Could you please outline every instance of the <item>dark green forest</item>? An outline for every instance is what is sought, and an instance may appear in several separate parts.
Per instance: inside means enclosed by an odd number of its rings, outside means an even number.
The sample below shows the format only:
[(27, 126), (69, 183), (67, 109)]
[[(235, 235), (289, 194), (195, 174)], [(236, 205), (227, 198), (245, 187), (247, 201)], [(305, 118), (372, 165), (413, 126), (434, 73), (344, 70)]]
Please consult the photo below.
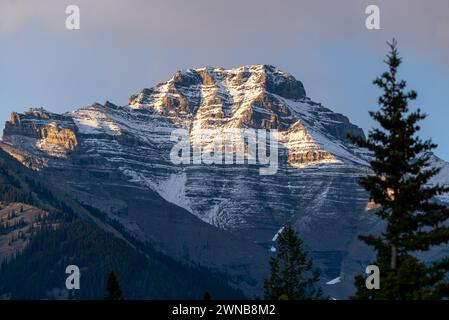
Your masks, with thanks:
[(21, 202), (32, 205), (47, 211), (49, 215), (40, 221), (41, 227), (32, 234), (28, 245), (24, 250), (8, 261), (4, 260), (0, 267), (0, 297), (15, 299), (48, 299), (48, 293), (55, 289), (65, 289), (65, 268), (72, 264), (77, 265), (81, 272), (81, 290), (70, 290), (65, 298), (76, 299), (103, 299), (106, 291), (107, 276), (114, 271), (122, 287), (124, 299), (201, 299), (207, 290), (216, 298), (231, 299), (245, 298), (241, 292), (229, 286), (224, 276), (198, 266), (192, 266), (181, 263), (155, 250), (148, 244), (137, 247), (131, 244), (132, 238), (128, 235), (124, 235), (128, 240), (123, 240), (102, 229), (89, 220), (81, 218), (69, 207), (56, 198), (51, 190), (31, 172), (18, 164), (2, 152), (0, 156), (0, 201), (4, 204), (12, 202)]

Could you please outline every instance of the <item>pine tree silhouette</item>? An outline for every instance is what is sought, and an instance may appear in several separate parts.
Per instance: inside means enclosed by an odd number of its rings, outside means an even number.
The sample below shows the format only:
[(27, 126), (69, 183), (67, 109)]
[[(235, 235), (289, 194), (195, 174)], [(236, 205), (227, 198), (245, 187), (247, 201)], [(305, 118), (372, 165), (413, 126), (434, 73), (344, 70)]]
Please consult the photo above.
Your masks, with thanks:
[(207, 290), (204, 294), (203, 299), (205, 301), (209, 301), (211, 300), (211, 296), (209, 292)]
[(374, 157), (370, 164), (374, 174), (362, 178), (360, 183), (368, 192), (371, 200), (380, 207), (374, 213), (386, 223), (386, 229), (380, 236), (366, 235), (358, 237), (376, 251), (376, 259), (373, 263), (380, 268), (380, 290), (367, 290), (363, 276), (356, 276), (357, 294), (352, 298), (359, 299), (436, 299), (448, 296), (449, 288), (445, 275), (449, 269), (449, 257), (428, 265), (418, 259), (413, 253), (427, 251), (432, 246), (447, 243), (449, 239), (449, 228), (443, 224), (449, 217), (449, 208), (434, 202), (434, 196), (447, 192), (449, 188), (438, 186), (429, 186), (430, 179), (438, 173), (439, 169), (430, 167), (429, 163), (431, 155), (430, 151), (436, 147), (430, 140), (422, 141), (416, 134), (420, 129), (418, 123), (427, 116), (420, 111), (409, 112), (408, 102), (417, 98), (416, 91), (405, 91), (407, 82), (397, 79), (397, 72), (402, 60), (398, 55), (397, 43), (394, 39), (389, 45), (390, 49), (386, 62), (389, 70), (372, 82), (384, 92), (379, 99), (380, 110), (369, 113), (379, 126), (369, 132), (367, 140), (351, 137), (356, 144), (371, 151)]
[(274, 300), (302, 300), (319, 299), (323, 298), (321, 289), (316, 287), (316, 283), (319, 281), (320, 275), (319, 271), (313, 268), (312, 260), (308, 258), (308, 254), (303, 248), (302, 240), (298, 237), (292, 226), (288, 223), (279, 235), (277, 241), (277, 252), (276, 256), (270, 259), (271, 275), (269, 279), (264, 282), (264, 291), (265, 299)]
[(122, 291), (120, 285), (114, 272), (112, 271), (109, 275), (107, 282), (107, 291), (106, 295), (104, 299), (107, 300), (123, 300)]

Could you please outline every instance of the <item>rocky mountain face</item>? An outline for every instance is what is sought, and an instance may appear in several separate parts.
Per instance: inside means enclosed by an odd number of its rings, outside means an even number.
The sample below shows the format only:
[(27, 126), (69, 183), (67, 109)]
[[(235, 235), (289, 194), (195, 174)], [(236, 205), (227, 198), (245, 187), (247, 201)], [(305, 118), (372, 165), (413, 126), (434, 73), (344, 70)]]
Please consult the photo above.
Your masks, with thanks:
[[(273, 238), (286, 222), (292, 222), (323, 272), (324, 282), (336, 278), (347, 270), (361, 272), (360, 266), (370, 257), (352, 255), (359, 231), (371, 218), (363, 213), (370, 209), (365, 191), (358, 185), (358, 178), (368, 173), (369, 153), (349, 143), (348, 134), (362, 136), (364, 132), (345, 117), (308, 98), (302, 83), (289, 74), (267, 65), (251, 65), (233, 69), (211, 68), (190, 69), (178, 72), (169, 80), (131, 96), (127, 106), (118, 106), (110, 102), (93, 105), (60, 115), (40, 109), (31, 109), (21, 113), (14, 113), (5, 125), (1, 147), (25, 165), (39, 172), (80, 202), (101, 210), (143, 242), (148, 241), (172, 256), (229, 272), (238, 280), (251, 273), (251, 280), (242, 287), (255, 289), (266, 274), (267, 257), (270, 251), (275, 251)], [(202, 130), (259, 129), (275, 130), (279, 145), (279, 165), (274, 175), (260, 175), (261, 164), (209, 164), (189, 162), (177, 165), (171, 161), (170, 153), (175, 143), (169, 137), (175, 129), (186, 129), (192, 143), (207, 151), (212, 141), (201, 136)], [(374, 228), (376, 221), (371, 221), (368, 228)], [(448, 163), (438, 160), (448, 168)]]

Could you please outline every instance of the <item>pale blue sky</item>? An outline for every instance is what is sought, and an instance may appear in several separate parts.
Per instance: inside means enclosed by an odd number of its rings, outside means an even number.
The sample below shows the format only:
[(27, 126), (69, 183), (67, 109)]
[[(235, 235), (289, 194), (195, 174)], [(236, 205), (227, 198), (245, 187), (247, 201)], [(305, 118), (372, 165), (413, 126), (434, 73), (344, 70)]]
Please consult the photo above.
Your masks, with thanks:
[[(423, 125), (423, 135), (434, 139), (439, 145), (436, 154), (449, 161), (448, 123), (449, 115), (449, 1), (441, 0), (418, 1), (414, 0), (378, 1), (348, 0), (283, 1), (247, 0), (224, 1), (204, 0), (178, 1), (108, 0), (87, 1), (43, 0), (0, 0), (0, 123), (4, 122), (12, 111), (21, 111), (32, 106), (41, 106), (56, 112), (68, 111), (95, 102), (109, 101), (125, 105), (127, 97), (143, 88), (166, 80), (177, 70), (191, 67), (210, 66), (235, 67), (246, 64), (268, 63), (290, 73), (303, 82), (309, 97), (349, 117), (351, 121), (367, 130), (373, 125), (366, 111), (375, 109), (379, 92), (370, 82), (384, 70), (383, 60), (386, 49), (385, 41), (397, 36), (401, 53), (405, 59), (401, 74), (420, 95), (416, 103), (430, 115)], [(81, 11), (81, 30), (69, 31), (65, 29), (65, 7), (69, 4), (78, 4)], [(366, 30), (364, 9), (369, 4), (378, 4), (381, 10), (381, 30)]]

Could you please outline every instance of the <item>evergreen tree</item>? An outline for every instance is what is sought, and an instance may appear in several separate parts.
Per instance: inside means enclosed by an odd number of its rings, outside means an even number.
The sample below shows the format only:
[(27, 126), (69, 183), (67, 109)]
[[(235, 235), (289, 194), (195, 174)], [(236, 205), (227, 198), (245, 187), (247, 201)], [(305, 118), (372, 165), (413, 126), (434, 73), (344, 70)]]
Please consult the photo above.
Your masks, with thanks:
[(211, 296), (209, 292), (207, 290), (204, 294), (203, 299), (205, 301), (209, 301), (211, 300)]
[(109, 275), (107, 282), (107, 291), (106, 295), (104, 299), (107, 300), (123, 300), (122, 291), (120, 285), (114, 272), (112, 271)]
[(426, 251), (432, 246), (443, 244), (449, 242), (449, 228), (444, 223), (449, 219), (449, 208), (434, 202), (435, 196), (447, 192), (449, 188), (438, 186), (429, 186), (430, 179), (438, 173), (439, 169), (430, 167), (431, 150), (437, 146), (429, 140), (423, 141), (416, 135), (421, 127), (417, 124), (427, 116), (418, 109), (412, 113), (408, 108), (409, 101), (417, 99), (416, 91), (406, 91), (406, 81), (397, 79), (397, 72), (402, 60), (398, 54), (396, 41), (389, 42), (390, 51), (385, 62), (390, 69), (372, 82), (384, 92), (379, 99), (380, 110), (369, 113), (378, 124), (378, 128), (370, 130), (367, 140), (351, 137), (355, 143), (371, 151), (374, 157), (370, 163), (373, 173), (361, 179), (360, 183), (368, 192), (371, 200), (380, 207), (374, 213), (386, 223), (386, 228), (380, 236), (366, 235), (358, 237), (367, 244), (373, 247), (376, 253), (375, 265), (380, 268), (380, 290), (366, 290), (364, 277), (356, 276), (357, 294), (352, 298), (361, 299), (437, 299), (448, 295), (449, 287), (444, 275), (449, 269), (449, 258), (426, 264), (416, 258), (416, 253)]
[(277, 243), (277, 252), (276, 256), (270, 259), (271, 275), (269, 279), (264, 282), (264, 289), (265, 299), (276, 300), (299, 300), (322, 299), (322, 294), (321, 289), (316, 287), (316, 282), (319, 281), (320, 275), (319, 271), (313, 268), (312, 260), (308, 258), (308, 254), (303, 248), (302, 240), (298, 237), (292, 226), (289, 223), (278, 236)]

